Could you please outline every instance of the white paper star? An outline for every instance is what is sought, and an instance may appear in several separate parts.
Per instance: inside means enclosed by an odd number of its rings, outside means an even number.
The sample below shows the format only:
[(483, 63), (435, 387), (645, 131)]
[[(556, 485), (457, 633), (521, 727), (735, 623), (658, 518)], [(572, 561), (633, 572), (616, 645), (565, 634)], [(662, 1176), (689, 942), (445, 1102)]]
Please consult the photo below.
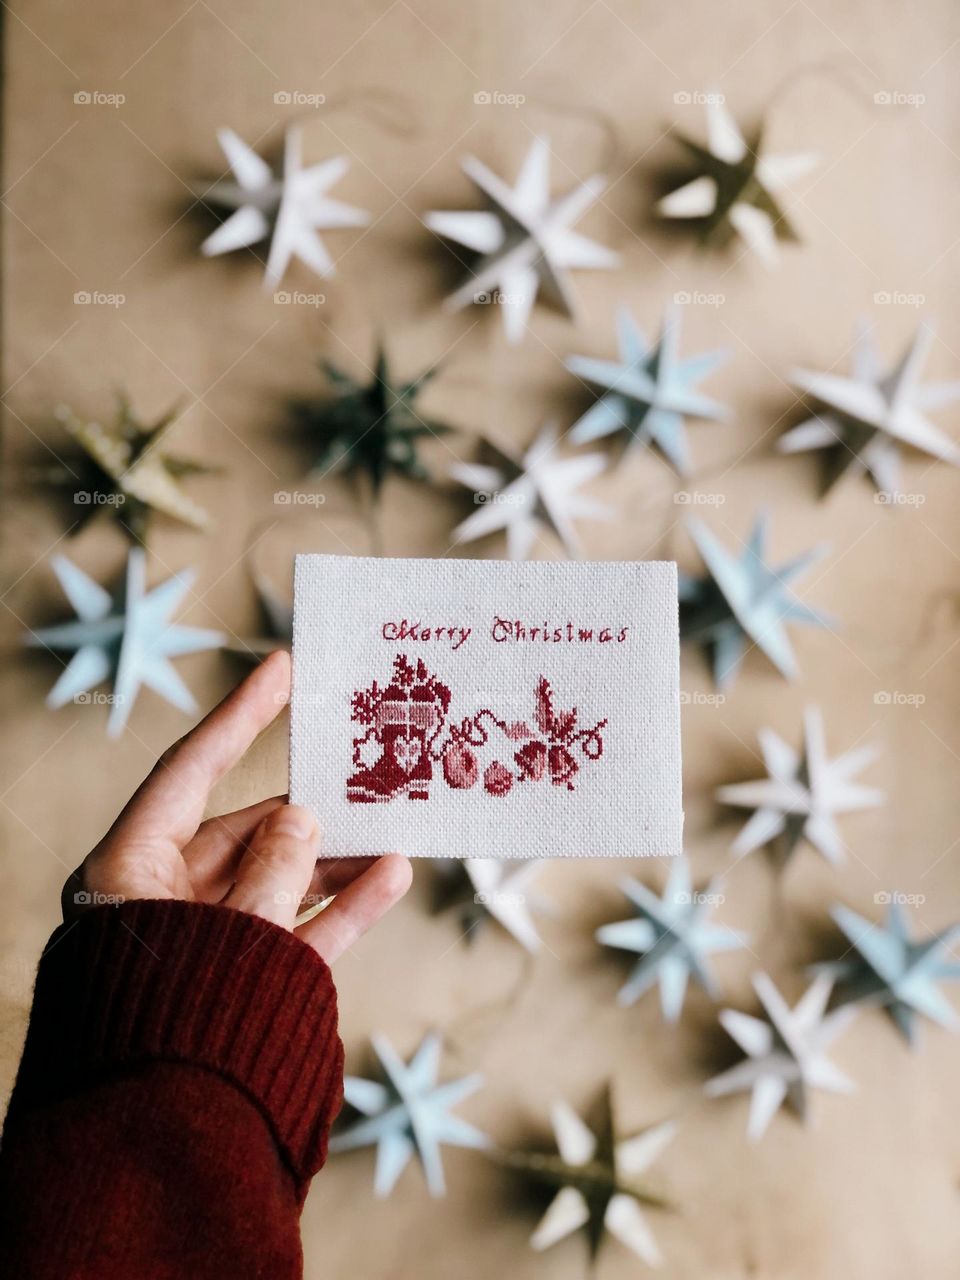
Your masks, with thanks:
[(725, 406), (695, 390), (696, 384), (726, 360), (726, 352), (715, 352), (681, 359), (679, 355), (680, 317), (674, 309), (666, 312), (658, 343), (650, 345), (624, 308), (618, 314), (619, 360), (602, 360), (575, 355), (566, 360), (569, 371), (600, 388), (603, 394), (572, 428), (569, 437), (577, 445), (615, 434), (627, 435), (627, 448), (646, 442), (657, 446), (682, 476), (689, 470), (684, 424), (685, 415), (718, 420), (728, 416)]
[(208, 256), (226, 253), (270, 239), (265, 278), (266, 289), (277, 289), (291, 260), (298, 257), (320, 276), (332, 276), (335, 266), (317, 232), (321, 230), (365, 225), (369, 220), (367, 212), (327, 197), (326, 193), (349, 169), (349, 159), (340, 156), (306, 168), (302, 166), (302, 130), (292, 126), (285, 135), (282, 165), (277, 172), (230, 129), (220, 129), (217, 135), (234, 177), (220, 180), (203, 192), (203, 199), (235, 210), (203, 243), (200, 250)]
[(479, 1089), (483, 1078), (476, 1074), (442, 1084), (437, 1083), (441, 1045), (438, 1035), (427, 1035), (408, 1064), (402, 1061), (384, 1035), (375, 1033), (370, 1039), (386, 1074), (386, 1083), (347, 1076), (344, 1081), (344, 1098), (363, 1117), (330, 1138), (329, 1151), (340, 1152), (376, 1144), (377, 1158), (374, 1187), (377, 1197), (387, 1197), (414, 1153), (421, 1162), (431, 1196), (444, 1196), (445, 1184), (440, 1148), (442, 1144), (480, 1149), (489, 1146), (489, 1139), (474, 1127), (450, 1113), (449, 1109)]
[(611, 515), (610, 507), (580, 495), (578, 489), (604, 471), (606, 462), (602, 454), (594, 453), (558, 457), (556, 426), (547, 423), (519, 461), (487, 441), (488, 452), (494, 456), (492, 465), (458, 463), (450, 468), (451, 476), (473, 491), (480, 509), (463, 521), (452, 533), (455, 543), (473, 540), (505, 529), (509, 559), (527, 558), (540, 532), (545, 529), (557, 536), (568, 556), (578, 559), (582, 549), (573, 523), (576, 518), (608, 519)]
[(541, 942), (531, 910), (530, 883), (543, 867), (544, 859), (533, 859), (520, 862), (472, 858), (463, 860), (463, 868), (475, 891), (475, 901), (527, 950), (533, 954), (539, 949)]
[(51, 563), (62, 588), (77, 615), (76, 620), (31, 631), (24, 638), (25, 645), (57, 651), (72, 651), (74, 655), (47, 697), (47, 705), (56, 708), (91, 691), (108, 678), (113, 681), (107, 732), (116, 737), (125, 725), (141, 687), (145, 684), (184, 712), (196, 711), (196, 702), (168, 659), (221, 646), (226, 638), (221, 632), (172, 624), (170, 617), (194, 582), (193, 571), (178, 573), (148, 592), (145, 585), (145, 558), (142, 549), (132, 548), (129, 553), (124, 587), (113, 596), (63, 556), (55, 556)]
[(877, 748), (868, 745), (829, 759), (826, 749), (823, 717), (818, 708), (808, 708), (804, 716), (804, 744), (802, 752), (795, 751), (774, 732), (765, 728), (758, 733), (768, 778), (719, 788), (716, 796), (722, 803), (757, 810), (740, 832), (731, 849), (739, 857), (771, 842), (777, 842), (782, 859), (786, 860), (804, 838), (835, 866), (845, 861), (844, 846), (834, 818), (838, 815), (884, 804), (883, 792), (857, 784), (851, 779), (877, 757)]
[(680, 1015), (690, 975), (714, 998), (715, 986), (705, 960), (710, 954), (738, 949), (746, 945), (747, 935), (731, 928), (706, 923), (715, 896), (710, 887), (698, 894), (692, 890), (689, 866), (685, 859), (679, 859), (673, 865), (662, 899), (633, 878), (621, 882), (623, 891), (639, 912), (634, 918), (603, 926), (596, 931), (596, 938), (603, 944), (637, 953), (641, 956), (627, 982), (618, 993), (618, 1004), (631, 1005), (655, 983), (659, 983), (662, 1013), (667, 1022), (676, 1022)]
[(550, 151), (548, 139), (541, 137), (534, 140), (512, 188), (474, 157), (467, 157), (461, 165), (489, 207), (482, 211), (433, 212), (426, 215), (425, 224), (441, 237), (459, 243), (480, 256), (468, 280), (447, 299), (447, 308), (457, 311), (477, 301), (500, 303), (507, 340), (515, 343), (523, 337), (537, 293), (570, 316), (574, 315), (574, 299), (567, 277), (568, 268), (610, 268), (618, 264), (620, 255), (572, 230), (572, 225), (600, 195), (607, 183), (597, 174), (555, 200), (551, 200), (549, 170)]
[(921, 323), (899, 362), (892, 369), (883, 370), (869, 324), (862, 322), (858, 329), (850, 376), (798, 370), (792, 374), (792, 381), (823, 408), (779, 438), (777, 449), (790, 453), (824, 449), (830, 451), (827, 490), (847, 472), (867, 475), (880, 493), (895, 497), (901, 490), (901, 445), (906, 445), (954, 465), (960, 465), (960, 446), (925, 416), (925, 410), (940, 407), (960, 399), (960, 381), (920, 384), (920, 372), (933, 342), (934, 330), (930, 322)]
[(818, 975), (794, 1008), (789, 1007), (768, 975), (759, 972), (752, 981), (767, 1018), (761, 1019), (727, 1008), (718, 1015), (724, 1028), (748, 1056), (744, 1060), (707, 1082), (705, 1090), (711, 1098), (747, 1090), (752, 1094), (747, 1134), (750, 1141), (757, 1142), (784, 1100), (788, 1101), (801, 1120), (806, 1120), (809, 1093), (815, 1088), (838, 1093), (853, 1093), (856, 1085), (825, 1056), (830, 1045), (853, 1018), (851, 1007), (825, 1014), (833, 983), (829, 976)]
[(559, 1157), (519, 1153), (509, 1158), (510, 1165), (559, 1189), (530, 1240), (533, 1249), (544, 1250), (584, 1227), (588, 1231), (591, 1255), (596, 1256), (605, 1229), (650, 1266), (660, 1265), (663, 1258), (643, 1212), (644, 1203), (663, 1207), (663, 1202), (650, 1194), (637, 1182), (675, 1136), (676, 1126), (670, 1121), (648, 1128), (632, 1138), (616, 1140), (609, 1090), (604, 1095), (604, 1112), (596, 1133), (563, 1101), (555, 1103), (550, 1114)]
[(706, 149), (684, 137), (680, 139), (703, 172), (659, 201), (657, 208), (663, 217), (674, 219), (704, 219), (704, 239), (731, 228), (766, 266), (775, 266), (779, 258), (777, 239), (797, 239), (774, 195), (813, 169), (819, 161), (815, 154), (761, 155), (762, 127), (747, 141), (717, 94), (706, 106), (708, 141)]

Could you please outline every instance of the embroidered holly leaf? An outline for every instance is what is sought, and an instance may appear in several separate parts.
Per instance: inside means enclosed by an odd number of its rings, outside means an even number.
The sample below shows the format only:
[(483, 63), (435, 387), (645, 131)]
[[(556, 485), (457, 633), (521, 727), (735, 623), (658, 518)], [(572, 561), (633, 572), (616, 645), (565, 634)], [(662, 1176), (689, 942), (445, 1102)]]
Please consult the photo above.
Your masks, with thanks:
[(541, 677), (537, 687), (535, 716), (538, 727), (546, 736), (552, 736), (554, 723), (552, 704), (552, 694), (549, 683), (545, 677)]

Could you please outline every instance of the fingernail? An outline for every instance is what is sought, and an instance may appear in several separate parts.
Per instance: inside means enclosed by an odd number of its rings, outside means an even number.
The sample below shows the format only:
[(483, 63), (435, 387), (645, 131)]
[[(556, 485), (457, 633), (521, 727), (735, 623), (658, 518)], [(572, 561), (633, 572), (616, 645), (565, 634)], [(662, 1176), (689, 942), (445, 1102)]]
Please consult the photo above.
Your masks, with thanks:
[(309, 810), (296, 806), (285, 806), (275, 811), (272, 817), (271, 826), (274, 833), (305, 840), (309, 838), (314, 834), (316, 827), (315, 820)]

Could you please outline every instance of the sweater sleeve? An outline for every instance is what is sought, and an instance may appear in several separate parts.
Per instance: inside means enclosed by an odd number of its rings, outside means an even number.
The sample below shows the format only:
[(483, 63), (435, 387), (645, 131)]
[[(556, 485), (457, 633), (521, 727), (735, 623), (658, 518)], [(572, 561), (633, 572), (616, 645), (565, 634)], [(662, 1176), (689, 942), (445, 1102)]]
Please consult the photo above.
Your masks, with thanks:
[(218, 906), (170, 901), (138, 901), (95, 909), (54, 932), (41, 959), (27, 1039), (0, 1147), (0, 1274), (38, 1280), (71, 1278), (266, 1277), (276, 1280), (302, 1276), (299, 1215), (310, 1179), (325, 1161), (328, 1130), (341, 1104), (343, 1053), (337, 1030), (336, 994), (328, 967), (294, 935), (260, 918)]

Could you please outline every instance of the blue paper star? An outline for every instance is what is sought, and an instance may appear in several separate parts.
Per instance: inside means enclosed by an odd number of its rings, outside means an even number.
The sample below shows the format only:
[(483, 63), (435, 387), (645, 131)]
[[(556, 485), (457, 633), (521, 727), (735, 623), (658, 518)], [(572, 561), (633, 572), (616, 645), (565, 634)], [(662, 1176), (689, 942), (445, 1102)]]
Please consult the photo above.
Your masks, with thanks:
[(785, 624), (791, 621), (822, 627), (832, 626), (832, 619), (797, 600), (788, 589), (788, 584), (827, 552), (825, 548), (814, 548), (774, 568), (765, 562), (767, 519), (764, 513), (757, 517), (749, 539), (738, 558), (730, 554), (700, 521), (690, 521), (687, 527), (707, 567), (708, 576), (700, 580), (680, 575), (681, 637), (706, 645), (712, 651), (714, 678), (721, 689), (733, 681), (749, 646), (757, 645), (784, 676), (794, 680), (799, 672)]
[(714, 897), (709, 889), (699, 893), (692, 892), (689, 868), (685, 860), (679, 860), (673, 865), (662, 899), (635, 879), (625, 879), (620, 886), (639, 912), (634, 918), (604, 926), (597, 930), (596, 937), (603, 944), (637, 953), (641, 956), (627, 982), (618, 993), (618, 1004), (631, 1005), (658, 980), (663, 1014), (667, 1022), (676, 1022), (681, 1012), (690, 975), (714, 998), (716, 989), (704, 958), (713, 953), (739, 949), (746, 945), (747, 935), (733, 929), (706, 923)]
[(960, 939), (960, 924), (952, 926), (920, 942), (911, 941), (901, 904), (895, 901), (888, 906), (886, 928), (841, 905), (832, 908), (831, 915), (857, 953), (816, 967), (830, 974), (839, 982), (838, 1003), (874, 1003), (884, 1007), (909, 1044), (914, 1045), (917, 1015), (923, 1015), (951, 1030), (960, 1030), (960, 1018), (936, 985), (939, 980), (960, 979), (960, 963), (946, 959), (950, 950)]
[(623, 432), (628, 438), (628, 448), (646, 442), (657, 446), (681, 475), (688, 474), (689, 464), (684, 427), (685, 415), (718, 420), (728, 416), (724, 405), (694, 390), (696, 384), (727, 360), (727, 353), (722, 351), (679, 359), (680, 318), (677, 312), (667, 309), (658, 343), (650, 345), (624, 308), (618, 314), (619, 360), (602, 360), (576, 355), (565, 362), (572, 373), (602, 389), (602, 395), (571, 429), (571, 441), (580, 444)]
[(178, 573), (148, 593), (145, 587), (145, 558), (142, 549), (134, 548), (129, 551), (124, 585), (113, 596), (63, 556), (55, 556), (51, 563), (62, 588), (77, 615), (76, 620), (28, 632), (23, 641), (27, 646), (70, 652), (74, 655), (47, 697), (47, 705), (56, 708), (81, 697), (109, 678), (114, 690), (108, 698), (112, 705), (107, 728), (109, 736), (118, 736), (127, 721), (141, 686), (145, 684), (184, 712), (195, 711), (196, 702), (168, 659), (221, 646), (225, 635), (211, 630), (176, 625), (168, 620), (194, 582), (193, 571)]
[(370, 1038), (387, 1077), (384, 1083), (348, 1076), (344, 1082), (344, 1099), (364, 1116), (331, 1138), (328, 1150), (340, 1152), (370, 1145), (378, 1147), (374, 1191), (379, 1198), (389, 1195), (414, 1152), (419, 1156), (431, 1196), (444, 1196), (445, 1186), (440, 1144), (481, 1149), (489, 1145), (489, 1139), (470, 1124), (449, 1113), (449, 1109), (478, 1089), (483, 1081), (478, 1073), (440, 1085), (437, 1081), (441, 1043), (435, 1033), (426, 1036), (408, 1064), (402, 1061), (384, 1035), (376, 1034)]

